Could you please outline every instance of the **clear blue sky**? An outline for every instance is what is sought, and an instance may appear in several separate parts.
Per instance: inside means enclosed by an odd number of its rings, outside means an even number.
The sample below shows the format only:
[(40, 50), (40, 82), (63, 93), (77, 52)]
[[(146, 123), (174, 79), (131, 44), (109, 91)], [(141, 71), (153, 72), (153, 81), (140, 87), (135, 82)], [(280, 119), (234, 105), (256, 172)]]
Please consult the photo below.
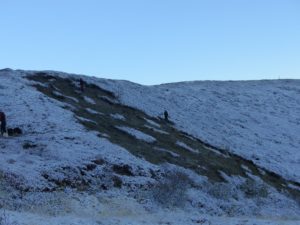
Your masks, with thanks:
[(153, 84), (189, 80), (239, 80), (262, 79), (293, 78), (300, 79), (300, 0), (294, 0), (0, 0), (0, 68), (44, 70), (48, 69), (96, 76), (115, 79), (125, 79), (144, 84)]

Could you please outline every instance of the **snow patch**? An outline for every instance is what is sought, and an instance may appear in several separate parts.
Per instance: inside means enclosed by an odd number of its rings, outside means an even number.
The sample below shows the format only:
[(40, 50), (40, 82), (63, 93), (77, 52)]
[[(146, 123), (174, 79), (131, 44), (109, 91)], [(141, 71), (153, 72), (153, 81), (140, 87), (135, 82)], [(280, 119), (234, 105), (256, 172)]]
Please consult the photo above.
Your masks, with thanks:
[(116, 114), (118, 113), (114, 114), (110, 114), (111, 117), (117, 120), (120, 120), (125, 121), (126, 120), (124, 116), (120, 114)]
[(145, 127), (158, 133), (168, 135), (169, 133), (160, 129), (152, 127), (148, 125), (145, 125)]
[(97, 111), (90, 108), (86, 108), (85, 110), (90, 113), (92, 114), (105, 115), (102, 113)]
[(194, 153), (200, 153), (198, 151), (190, 147), (186, 144), (182, 142), (178, 141), (177, 140), (176, 145), (177, 145)]
[(94, 105), (97, 103), (91, 98), (86, 96), (83, 96), (84, 100), (88, 103)]
[(152, 120), (145, 118), (144, 118), (147, 122), (148, 123), (152, 126), (159, 128), (161, 127), (160, 124), (157, 123)]
[(168, 153), (169, 154), (174, 157), (180, 157), (180, 155), (169, 150), (162, 148), (158, 147), (154, 147), (154, 149), (159, 151)]
[(128, 127), (122, 126), (116, 126), (116, 128), (117, 128), (140, 140), (142, 140), (149, 143), (155, 142), (156, 140), (155, 138), (136, 129)]

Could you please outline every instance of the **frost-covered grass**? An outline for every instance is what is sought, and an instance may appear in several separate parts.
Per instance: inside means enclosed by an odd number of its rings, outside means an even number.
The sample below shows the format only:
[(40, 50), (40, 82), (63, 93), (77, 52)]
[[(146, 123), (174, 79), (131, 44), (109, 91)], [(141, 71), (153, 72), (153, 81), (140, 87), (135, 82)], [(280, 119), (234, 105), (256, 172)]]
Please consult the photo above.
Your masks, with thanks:
[[(6, 72), (0, 72), (0, 83), (4, 87), (0, 89), (1, 109), (7, 114), (7, 123), (8, 127), (19, 127), (24, 131), (23, 135), (17, 138), (9, 138), (5, 139), (1, 138), (0, 145), (0, 171), (8, 172), (17, 176), (27, 185), (33, 189), (39, 188), (41, 189), (53, 185), (40, 176), (46, 171), (52, 171), (54, 167), (65, 166), (80, 167), (86, 163), (90, 162), (97, 156), (102, 155), (107, 162), (126, 163), (133, 162), (138, 165), (153, 167), (153, 166), (135, 157), (120, 147), (111, 143), (105, 139), (100, 139), (96, 133), (89, 132), (78, 122), (73, 113), (68, 110), (64, 109), (65, 104), (53, 99), (47, 97), (39, 92), (34, 88), (30, 86), (31, 82), (24, 78), (25, 74), (21, 71), (10, 71)], [(33, 143), (33, 147), (26, 150), (22, 146), (27, 143)], [(80, 120), (89, 121), (91, 120), (81, 117)]]
[[(154, 149), (153, 154), (166, 153), (161, 155), (176, 164), (166, 166), (154, 165), (140, 157), (136, 157), (120, 146), (112, 143), (107, 139), (115, 134), (92, 130), (88, 131), (79, 121), (93, 123), (96, 119), (107, 115), (110, 119), (110, 113), (98, 115), (97, 106), (91, 102), (84, 101), (88, 107), (82, 117), (73, 113), (80, 108), (74, 106), (83, 102), (72, 96), (73, 100), (59, 90), (60, 97), (72, 100), (73, 112), (68, 109), (69, 104), (48, 97), (30, 86), (35, 83), (22, 77), (36, 72), (13, 71), (0, 71), (0, 103), (7, 115), (8, 126), (23, 128), (24, 135), (14, 138), (0, 139), (0, 206), (6, 209), (8, 217), (21, 224), (136, 224), (254, 224), (261, 225), (278, 223), (295, 225), (299, 223), (299, 205), (284, 193), (279, 192), (252, 173), (254, 169), (247, 164), (240, 166), (248, 176), (235, 176), (219, 171), (224, 178), (225, 182), (213, 182), (189, 169), (181, 168), (174, 162), (192, 159), (173, 150), (187, 149), (186, 154), (194, 154), (195, 140), (186, 138), (184, 142), (179, 140), (182, 134), (176, 131), (170, 125), (155, 118), (165, 108), (174, 110), (168, 110), (176, 127), (205, 140), (246, 157), (253, 154), (260, 159), (255, 162), (276, 172), (294, 177), (288, 165), (295, 165), (298, 155), (291, 146), (298, 146), (297, 139), (294, 134), (296, 118), (292, 117), (288, 123), (293, 128), (284, 135), (290, 142), (285, 151), (290, 154), (294, 154), (294, 161), (290, 161), (291, 156), (283, 155), (275, 161), (272, 157), (266, 160), (270, 153), (263, 147), (274, 141), (275, 149), (279, 150), (280, 143), (275, 143), (277, 135), (265, 139), (266, 129), (272, 127), (257, 115), (261, 126), (255, 127), (248, 116), (240, 118), (250, 120), (238, 129), (236, 118), (245, 113), (244, 90), (248, 90), (246, 83), (242, 90), (237, 88), (238, 84), (233, 82), (225, 88), (217, 82), (191, 83), (146, 87), (123, 81), (100, 80), (93, 78), (83, 77), (87, 83), (97, 84), (108, 89), (117, 88), (118, 96), (122, 102), (142, 109), (154, 117), (150, 120), (140, 116), (140, 126), (149, 128), (141, 131), (129, 126), (115, 126), (123, 131)], [(287, 112), (293, 116), (293, 106), (297, 107), (294, 96), (290, 94), (291, 84), (287, 83), (288, 88), (280, 91), (280, 97), (291, 102), (281, 102), (288, 107)], [(160, 148), (154, 145), (161, 136), (165, 139), (169, 136), (173, 143)], [(245, 146), (252, 143), (254, 132), (264, 137), (255, 141), (262, 149), (251, 149)], [(278, 119), (281, 128), (286, 118), (278, 112), (283, 106), (274, 106), (275, 114)], [(261, 85), (273, 90), (283, 86), (257, 83), (256, 89), (263, 93)], [(78, 80), (77, 76), (62, 73), (46, 72), (53, 75)], [(206, 108), (216, 96), (221, 96), (222, 100), (216, 101), (209, 114)], [(222, 133), (227, 125), (241, 134)], [(243, 92), (237, 102), (234, 95), (227, 95), (231, 87), (234, 93)], [(134, 120), (127, 115), (125, 120), (111, 120), (117, 124), (125, 124), (127, 120)], [(267, 113), (262, 113), (267, 121), (271, 114), (268, 110), (271, 106), (267, 103)], [(232, 111), (233, 106), (236, 114), (229, 115), (231, 122), (227, 120), (228, 113)], [(180, 176), (170, 176), (174, 172), (179, 171)], [(228, 138), (229, 142), (223, 142), (222, 135)], [(207, 92), (207, 100), (200, 95)], [(296, 191), (299, 186), (289, 184)], [(115, 99), (106, 97), (111, 104)], [(254, 93), (255, 102), (260, 97)], [(144, 133), (149, 131), (152, 126), (151, 135)], [(93, 116), (85, 118), (88, 112)], [(293, 168), (296, 174), (299, 167)], [(275, 131), (270, 129), (271, 136)], [(218, 151), (219, 157), (224, 156)], [(268, 95), (262, 94), (262, 99)], [(288, 168), (283, 173), (282, 168)], [(261, 174), (267, 171), (259, 170)], [(115, 180), (120, 180), (117, 186)], [(211, 149), (212, 154), (217, 150)], [(157, 130), (165, 132), (160, 134)]]
[(11, 218), (12, 216), (9, 215), (6, 211), (7, 210), (1, 210), (0, 208), (0, 225), (19, 225), (19, 223), (18, 223)]

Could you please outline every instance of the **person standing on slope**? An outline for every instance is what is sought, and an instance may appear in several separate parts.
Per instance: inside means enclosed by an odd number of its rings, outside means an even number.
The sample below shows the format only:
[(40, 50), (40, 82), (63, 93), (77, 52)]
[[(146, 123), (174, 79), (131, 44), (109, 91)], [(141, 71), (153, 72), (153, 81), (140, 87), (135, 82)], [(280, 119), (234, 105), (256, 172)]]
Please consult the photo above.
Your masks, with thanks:
[(3, 137), (3, 135), (6, 131), (6, 118), (5, 113), (0, 111), (0, 115), (1, 129), (1, 134)]
[(167, 110), (165, 110), (164, 113), (164, 117), (165, 121), (167, 121), (168, 123), (169, 119), (169, 115)]

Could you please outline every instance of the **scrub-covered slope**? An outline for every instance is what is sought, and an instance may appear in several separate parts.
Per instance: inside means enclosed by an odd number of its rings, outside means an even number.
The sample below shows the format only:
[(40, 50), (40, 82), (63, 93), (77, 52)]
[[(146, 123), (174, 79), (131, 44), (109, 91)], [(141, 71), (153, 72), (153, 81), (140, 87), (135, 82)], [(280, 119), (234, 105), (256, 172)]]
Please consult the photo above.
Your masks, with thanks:
[[(197, 113), (203, 110), (198, 103), (189, 106), (203, 85), (208, 89), (208, 83), (175, 84), (147, 87), (124, 81), (114, 81), (55, 72), (15, 71), (7, 69), (0, 71), (0, 94), (1, 110), (6, 111), (9, 127), (20, 127), (23, 131), (23, 135), (0, 139), (0, 200), (4, 203), (0, 205), (16, 218), (21, 218), (28, 224), (39, 221), (39, 224), (100, 224), (140, 224), (182, 223), (187, 224), (208, 224), (213, 221), (221, 225), (222, 219), (213, 219), (212, 216), (248, 216), (252, 222), (254, 217), (261, 216), (271, 220), (280, 220), (288, 218), (291, 223), (298, 218), (299, 210), (300, 185), (291, 171), (288, 166), (291, 160), (281, 166), (288, 169), (280, 174), (279, 163), (269, 166), (267, 149), (262, 149), (255, 159), (241, 149), (233, 149), (228, 145), (224, 147), (218, 137), (220, 130), (207, 129), (207, 133), (195, 127), (205, 124), (214, 125), (215, 115), (211, 113), (200, 119)], [(170, 112), (171, 122), (166, 121), (159, 117), (165, 108)], [(239, 140), (242, 148), (250, 140), (241, 136)], [(79, 78), (84, 79), (84, 92), (79, 89)], [(215, 118), (225, 126), (228, 121), (224, 118)], [(294, 159), (299, 155), (291, 150), (287, 149)], [(226, 220), (225, 224), (235, 224), (235, 220)], [(43, 216), (53, 218), (46, 221), (40, 221)], [(234, 88), (236, 84), (223, 83)], [(188, 95), (190, 89), (194, 89), (194, 94)], [(232, 110), (230, 104), (224, 113)], [(209, 139), (211, 134), (215, 134), (215, 139)], [(267, 221), (258, 221), (260, 225)], [(218, 101), (225, 109), (224, 103)], [(208, 108), (212, 103), (206, 102)]]

